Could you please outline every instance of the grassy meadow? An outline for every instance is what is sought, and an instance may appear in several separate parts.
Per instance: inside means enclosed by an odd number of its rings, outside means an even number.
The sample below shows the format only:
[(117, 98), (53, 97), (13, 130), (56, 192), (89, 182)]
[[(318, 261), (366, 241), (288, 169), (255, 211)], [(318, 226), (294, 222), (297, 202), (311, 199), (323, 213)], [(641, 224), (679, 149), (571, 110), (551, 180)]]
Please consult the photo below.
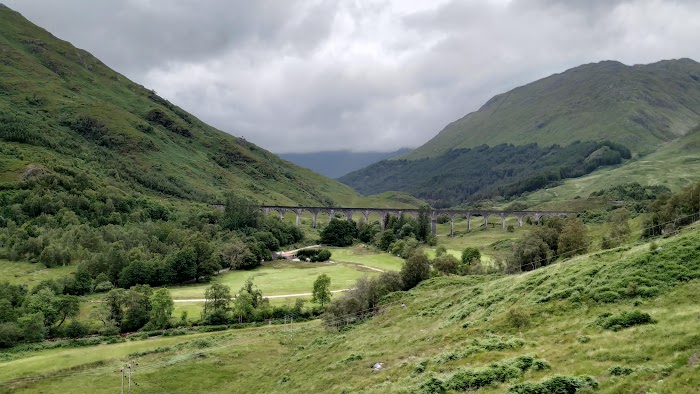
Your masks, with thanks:
[(308, 293), (312, 291), (314, 281), (318, 275), (325, 273), (331, 277), (331, 290), (351, 288), (356, 279), (364, 275), (370, 275), (378, 273), (355, 264), (290, 262), (282, 260), (263, 263), (262, 267), (247, 271), (229, 271), (214, 277), (210, 283), (197, 284), (169, 288), (174, 299), (191, 299), (204, 298), (204, 290), (213, 283), (220, 283), (229, 286), (234, 292), (241, 288), (248, 278), (252, 278), (255, 284), (262, 292), (264, 296), (273, 296), (291, 294)]
[(47, 268), (41, 263), (35, 263), (11, 261), (0, 259), (0, 272), (2, 272), (2, 280), (7, 281), (12, 284), (25, 284), (30, 288), (36, 285), (43, 280), (59, 279), (67, 276), (75, 271), (76, 266), (67, 266)]

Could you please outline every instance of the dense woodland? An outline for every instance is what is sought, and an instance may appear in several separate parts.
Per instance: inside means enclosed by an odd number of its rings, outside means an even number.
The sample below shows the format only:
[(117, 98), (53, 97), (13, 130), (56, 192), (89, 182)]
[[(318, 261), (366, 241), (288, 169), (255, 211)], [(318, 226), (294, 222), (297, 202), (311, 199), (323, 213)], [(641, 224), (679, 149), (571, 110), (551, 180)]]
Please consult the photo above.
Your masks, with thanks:
[(500, 196), (509, 197), (536, 190), (568, 178), (578, 177), (589, 173), (602, 166), (620, 164), (623, 160), (631, 158), (631, 151), (620, 144), (608, 141), (596, 142), (576, 142), (564, 147), (557, 145), (542, 147), (536, 144), (519, 145), (503, 144), (491, 147), (484, 145), (470, 149), (456, 149), (438, 157), (415, 160), (385, 160), (338, 179), (364, 194), (373, 194), (391, 190), (403, 191), (429, 202), (435, 207), (448, 207), (462, 203)]

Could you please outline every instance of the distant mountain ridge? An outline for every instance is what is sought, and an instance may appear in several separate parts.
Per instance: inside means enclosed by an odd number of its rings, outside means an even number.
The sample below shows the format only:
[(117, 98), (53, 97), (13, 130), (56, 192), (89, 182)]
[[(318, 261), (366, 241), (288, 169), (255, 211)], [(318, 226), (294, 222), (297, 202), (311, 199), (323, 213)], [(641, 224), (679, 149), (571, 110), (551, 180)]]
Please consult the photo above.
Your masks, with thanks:
[(455, 148), (468, 148), (486, 144), (492, 146), (502, 143), (520, 144), (535, 143), (545, 147), (554, 144), (566, 145), (576, 140), (587, 141), (610, 140), (624, 144), (634, 152), (643, 152), (653, 150), (662, 143), (678, 138), (700, 123), (700, 63), (690, 59), (660, 61), (652, 64), (628, 66), (616, 61), (606, 61), (584, 65), (547, 77), (493, 97), (479, 109), (449, 124), (432, 139), (404, 157), (412, 159), (439, 155)]
[(289, 153), (277, 154), (281, 158), (330, 178), (336, 179), (346, 174), (370, 165), (379, 161), (400, 156), (411, 151), (409, 148), (402, 148), (393, 152), (362, 152), (340, 151), (326, 151), (306, 153)]

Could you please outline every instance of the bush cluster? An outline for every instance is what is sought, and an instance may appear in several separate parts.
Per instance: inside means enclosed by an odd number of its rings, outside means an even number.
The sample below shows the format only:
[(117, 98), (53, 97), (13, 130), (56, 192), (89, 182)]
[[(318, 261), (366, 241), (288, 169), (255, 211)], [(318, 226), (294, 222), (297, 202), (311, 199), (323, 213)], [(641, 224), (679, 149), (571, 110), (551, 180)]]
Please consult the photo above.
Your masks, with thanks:
[(303, 261), (307, 260), (313, 262), (324, 262), (329, 260), (332, 256), (331, 252), (327, 249), (303, 249), (296, 252), (296, 257)]
[(634, 369), (626, 366), (621, 366), (617, 365), (609, 368), (608, 371), (611, 376), (623, 376), (631, 374), (634, 372)]
[(698, 212), (700, 212), (700, 200), (698, 196), (700, 192), (700, 183), (696, 183), (675, 194), (661, 194), (651, 205), (650, 210), (651, 214), (644, 223), (642, 237), (651, 237), (663, 235), (672, 235), (676, 233), (678, 229), (699, 219)]
[(592, 390), (598, 388), (598, 382), (593, 378), (589, 376), (563, 376), (559, 375), (548, 378), (537, 383), (528, 382), (515, 385), (509, 389), (508, 394), (549, 394), (553, 393), (568, 394), (574, 394), (587, 389)]
[(557, 217), (543, 218), (543, 223), (522, 236), (513, 246), (512, 254), (507, 258), (507, 269), (512, 272), (530, 271), (549, 264), (559, 257), (571, 257), (586, 252), (590, 242), (585, 225), (579, 219), (570, 217), (565, 219)]
[(402, 290), (404, 286), (401, 275), (397, 272), (387, 271), (378, 276), (370, 278), (366, 277), (359, 278), (352, 289), (345, 293), (342, 297), (334, 299), (327, 307), (322, 317), (327, 327), (339, 328), (343, 326), (362, 321), (374, 314), (382, 298), (390, 293)]
[(298, 298), (293, 305), (278, 305), (272, 306), (267, 298), (264, 298), (262, 293), (254, 283), (252, 279), (248, 279), (234, 298), (229, 287), (221, 284), (214, 284), (205, 291), (205, 302), (203, 314), (200, 323), (211, 326), (220, 326), (234, 324), (258, 323), (273, 319), (281, 319), (287, 317), (294, 317), (295, 321), (305, 321), (321, 314), (322, 308), (314, 306), (304, 309), (305, 299)]
[[(509, 338), (492, 335), (494, 336), (489, 336), (485, 339), (475, 339), (468, 345), (462, 349), (460, 349), (442, 353), (430, 359), (430, 361), (438, 364), (442, 364), (450, 361), (462, 359), (478, 353), (492, 351), (519, 349), (523, 347), (525, 342), (521, 339), (517, 338)], [(543, 367), (539, 369), (548, 369)], [(536, 360), (539, 362), (542, 360)]]
[(514, 379), (519, 378), (522, 374), (531, 369), (549, 369), (549, 365), (546, 360), (538, 359), (532, 356), (520, 356), (514, 359), (506, 360), (492, 364), (484, 368), (461, 368), (448, 379), (445, 384), (447, 388), (460, 391), (475, 390), (496, 383), (502, 383)]
[(609, 313), (604, 314), (598, 317), (595, 324), (604, 329), (610, 329), (608, 330), (618, 331), (622, 329), (638, 325), (651, 324), (656, 322), (649, 314), (639, 311), (631, 311), (629, 312), (623, 312), (616, 315)]

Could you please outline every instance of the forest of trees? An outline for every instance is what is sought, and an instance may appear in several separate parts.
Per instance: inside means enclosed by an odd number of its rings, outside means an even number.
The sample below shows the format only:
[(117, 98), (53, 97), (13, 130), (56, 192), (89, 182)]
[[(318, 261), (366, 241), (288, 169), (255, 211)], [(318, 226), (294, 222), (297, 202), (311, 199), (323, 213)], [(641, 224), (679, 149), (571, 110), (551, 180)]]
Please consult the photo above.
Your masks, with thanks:
[(578, 177), (590, 173), (601, 166), (619, 164), (625, 159), (631, 158), (631, 152), (625, 146), (609, 141), (596, 142), (576, 142), (564, 147), (554, 145), (545, 148), (534, 144), (518, 146), (503, 144), (491, 147), (484, 145), (469, 149), (456, 149), (438, 157), (416, 160), (386, 160), (339, 178), (344, 183), (367, 195), (393, 190), (403, 191), (428, 202), (437, 208), (452, 206), (461, 203), (500, 196), (509, 197), (536, 190), (568, 178)]
[(295, 243), (303, 240), (303, 233), (296, 227), (271, 218), (263, 217), (255, 205), (245, 199), (230, 195), (227, 200), (227, 208), (223, 213), (212, 207), (202, 206), (195, 210), (178, 210), (156, 200), (136, 195), (129, 195), (109, 186), (96, 188), (88, 177), (54, 174), (28, 179), (19, 189), (0, 191), (0, 257), (6, 259), (39, 262), (49, 267), (72, 264), (77, 265), (77, 275), (61, 284), (66, 294), (80, 295), (112, 286), (126, 288), (141, 284), (154, 286), (182, 283), (206, 279), (222, 268), (249, 269), (258, 266), (261, 261), (272, 259), (271, 253), (281, 246)]
[[(0, 329), (13, 341), (29, 341), (38, 336), (63, 335), (70, 324), (64, 322), (76, 313), (77, 296), (108, 291), (108, 298), (114, 301), (108, 317), (100, 320), (111, 322), (117, 332), (141, 328), (149, 322), (149, 317), (130, 318), (129, 310), (148, 307), (152, 294), (151, 287), (207, 280), (220, 269), (251, 269), (272, 258), (272, 252), (283, 246), (300, 242), (304, 234), (296, 227), (272, 218), (263, 217), (258, 208), (248, 200), (232, 195), (227, 196), (227, 209), (223, 212), (208, 206), (182, 206), (163, 202), (134, 193), (128, 194), (108, 185), (101, 185), (84, 174), (73, 174), (68, 171), (33, 177), (0, 191), (0, 259), (41, 263), (49, 268), (70, 265), (77, 267), (73, 275), (57, 280), (48, 280), (31, 289), (4, 283), (0, 297)], [(39, 320), (44, 321), (41, 335), (32, 333)]]
[(684, 226), (700, 219), (699, 213), (700, 211), (700, 182), (688, 187), (677, 193), (671, 194), (663, 194), (652, 203), (650, 207), (650, 216), (645, 220), (644, 224), (643, 237), (651, 237), (663, 235), (674, 235), (680, 227)]

